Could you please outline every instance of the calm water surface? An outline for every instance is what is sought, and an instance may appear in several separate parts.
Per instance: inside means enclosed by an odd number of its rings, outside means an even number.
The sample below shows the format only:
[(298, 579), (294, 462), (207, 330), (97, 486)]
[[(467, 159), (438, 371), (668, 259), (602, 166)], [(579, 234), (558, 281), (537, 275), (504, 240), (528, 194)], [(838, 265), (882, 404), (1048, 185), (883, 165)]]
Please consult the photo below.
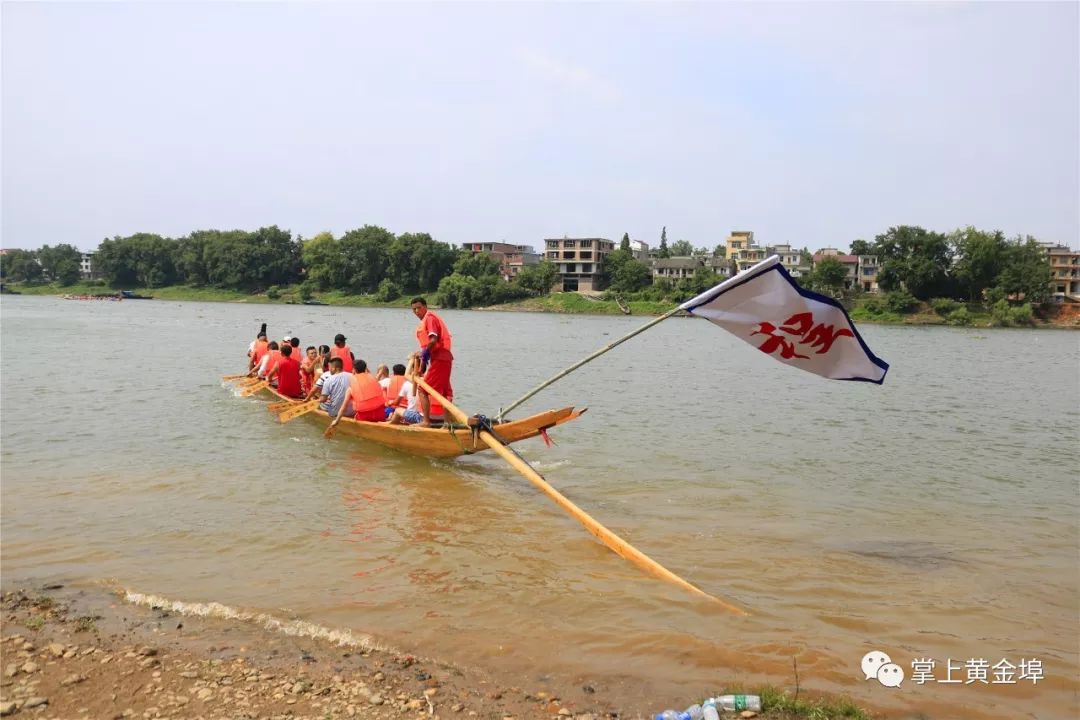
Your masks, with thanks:
[[(734, 618), (638, 571), (606, 549), (494, 456), (435, 462), (347, 439), (324, 440), (313, 420), (273, 424), (261, 398), (235, 398), (219, 377), (242, 369), (247, 343), (264, 320), (275, 337), (297, 333), (306, 347), (344, 331), (357, 354), (371, 362), (399, 362), (412, 348), (415, 320), (408, 311), (166, 302), (97, 303), (5, 296), (0, 313), (2, 349), (2, 558), (5, 581), (32, 577), (101, 582), (179, 600), (223, 603), (372, 635), (395, 648), (488, 668), (527, 689), (547, 682), (592, 683), (634, 712), (681, 706), (730, 680), (792, 685), (792, 656), (797, 657), (802, 688), (842, 693), (900, 716), (1072, 718), (1078, 714), (1080, 613), (1080, 335), (1064, 332), (864, 326), (864, 338), (892, 367), (885, 386), (832, 382), (784, 367), (702, 320), (668, 320), (552, 387), (516, 414), (573, 404), (591, 406), (584, 418), (553, 431), (555, 448), (534, 440), (516, 446), (558, 489), (645, 552), (701, 588), (752, 610), (752, 617)], [(455, 339), (457, 400), (467, 410), (493, 414), (539, 381), (642, 323), (644, 319), (446, 311)], [(1036, 685), (912, 683), (910, 662), (933, 657), (944, 680), (946, 661), (1040, 659), (1047, 677)], [(898, 690), (863, 680), (858, 661), (873, 648), (888, 652), (909, 676)]]

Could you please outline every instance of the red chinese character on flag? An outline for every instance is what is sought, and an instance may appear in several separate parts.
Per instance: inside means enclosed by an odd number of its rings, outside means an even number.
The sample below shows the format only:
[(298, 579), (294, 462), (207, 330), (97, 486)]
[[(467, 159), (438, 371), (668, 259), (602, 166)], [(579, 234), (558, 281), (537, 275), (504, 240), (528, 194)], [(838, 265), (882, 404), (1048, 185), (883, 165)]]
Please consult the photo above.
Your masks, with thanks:
[(771, 323), (762, 321), (753, 335), (764, 334), (768, 337), (758, 348), (767, 354), (772, 354), (779, 350), (783, 359), (801, 358), (808, 359), (809, 355), (803, 355), (796, 353), (796, 343), (777, 333), (777, 330), (800, 339), (797, 344), (817, 348), (817, 354), (826, 354), (837, 339), (844, 336), (855, 337), (849, 329), (843, 328), (837, 330), (831, 325), (819, 323), (815, 326), (812, 312), (803, 312), (791, 316), (778, 328)]

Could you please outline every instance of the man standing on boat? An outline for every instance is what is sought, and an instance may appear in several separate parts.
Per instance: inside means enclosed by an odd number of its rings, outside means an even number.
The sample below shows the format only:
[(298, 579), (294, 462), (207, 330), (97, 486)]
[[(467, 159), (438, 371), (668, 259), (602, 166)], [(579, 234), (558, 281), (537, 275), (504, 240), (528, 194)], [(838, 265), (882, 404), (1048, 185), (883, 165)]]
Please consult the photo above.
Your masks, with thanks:
[[(411, 302), (412, 311), (421, 320), (416, 330), (416, 337), (421, 349), (421, 373), (426, 366), (426, 372), (423, 377), (424, 381), (448, 400), (453, 400), (451, 377), (453, 358), (451, 351), (452, 337), (445, 323), (434, 313), (428, 310), (426, 300), (422, 297), (416, 297)], [(418, 388), (418, 397), (422, 418), (421, 427), (429, 427), (432, 415), (432, 404), (436, 405), (434, 415), (442, 415), (443, 409), (437, 403), (433, 403), (423, 388)]]

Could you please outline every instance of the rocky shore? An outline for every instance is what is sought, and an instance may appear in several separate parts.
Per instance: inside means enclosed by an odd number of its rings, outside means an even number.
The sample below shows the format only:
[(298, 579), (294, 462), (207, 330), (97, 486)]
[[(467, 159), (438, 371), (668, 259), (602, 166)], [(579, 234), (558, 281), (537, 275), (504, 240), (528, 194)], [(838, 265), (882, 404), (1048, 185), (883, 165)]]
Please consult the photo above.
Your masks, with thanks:
[[(298, 636), (251, 622), (208, 615), (176, 613), (165, 607), (128, 602), (122, 595), (97, 586), (72, 587), (57, 583), (26, 583), (15, 589), (0, 589), (0, 716), (41, 720), (114, 720), (168, 718), (204, 720), (643, 720), (650, 709), (626, 711), (613, 702), (619, 691), (580, 680), (572, 686), (552, 687), (542, 674), (516, 684), (495, 681), (483, 671), (375, 647), (362, 640), (343, 645), (325, 637)], [(849, 718), (866, 720), (871, 715), (849, 703), (791, 701), (784, 691), (763, 687), (764, 712), (721, 713), (721, 720), (760, 718), (771, 720)]]
[(71, 590), (56, 584), (2, 592), (0, 716), (100, 720), (165, 718), (323, 720), (328, 718), (446, 720), (539, 718), (577, 720), (611, 720), (620, 716), (587, 685), (580, 694), (597, 700), (588, 706), (565, 700), (549, 688), (497, 687), (480, 672), (383, 650), (342, 647), (326, 640), (287, 636), (247, 624), (219, 619), (178, 615), (161, 608), (134, 606), (105, 591)]

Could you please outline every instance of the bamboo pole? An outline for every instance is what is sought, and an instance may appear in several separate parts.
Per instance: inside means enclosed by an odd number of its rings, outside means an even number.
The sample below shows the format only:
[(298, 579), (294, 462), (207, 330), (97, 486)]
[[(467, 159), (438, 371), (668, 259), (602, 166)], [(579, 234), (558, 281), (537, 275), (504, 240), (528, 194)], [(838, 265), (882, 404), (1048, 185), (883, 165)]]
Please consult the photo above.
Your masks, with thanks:
[[(738, 615), (748, 615), (748, 612), (703, 591), (670, 571), (638, 550), (594, 519), (552, 486), (521, 457), (503, 444), (490, 432), (481, 428), (480, 435), (490, 448), (500, 455), (515, 469), (588, 530), (594, 536), (621, 557), (631, 562), (647, 573), (678, 586), (691, 593), (716, 603), (726, 610)], [(413, 382), (424, 390), (454, 416), (459, 423), (468, 424), (470, 417), (432, 388), (420, 376), (413, 376)]]
[(581, 367), (633, 337), (654, 326), (677, 313), (681, 308), (677, 307), (663, 315), (655, 318), (639, 328), (611, 343), (578, 362), (537, 386), (505, 408), (500, 408), (496, 420), (502, 423), (504, 416), (544, 389)]

